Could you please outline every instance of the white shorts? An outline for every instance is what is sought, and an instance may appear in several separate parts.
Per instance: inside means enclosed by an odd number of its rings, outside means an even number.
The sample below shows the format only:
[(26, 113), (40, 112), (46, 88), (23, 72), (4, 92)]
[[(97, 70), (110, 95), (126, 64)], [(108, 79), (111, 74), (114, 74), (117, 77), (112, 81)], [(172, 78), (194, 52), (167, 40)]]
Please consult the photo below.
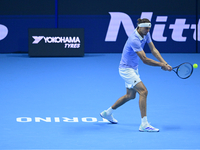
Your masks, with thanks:
[(134, 87), (135, 85), (141, 81), (140, 76), (138, 72), (138, 68), (137, 70), (135, 70), (131, 68), (119, 68), (119, 72), (120, 76), (124, 79), (126, 88), (130, 88), (129, 89)]

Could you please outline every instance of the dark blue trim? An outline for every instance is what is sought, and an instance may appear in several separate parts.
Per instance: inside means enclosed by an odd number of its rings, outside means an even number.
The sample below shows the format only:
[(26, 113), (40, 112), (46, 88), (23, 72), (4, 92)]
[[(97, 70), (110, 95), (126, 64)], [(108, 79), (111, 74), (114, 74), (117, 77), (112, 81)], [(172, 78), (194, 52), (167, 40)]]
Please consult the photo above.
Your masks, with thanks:
[(198, 38), (198, 29), (199, 31), (198, 26), (198, 19), (199, 21), (198, 14), (199, 12), (198, 11), (199, 7), (198, 9), (198, 0), (196, 0), (196, 53), (198, 53), (198, 45), (199, 47), (198, 43), (199, 39)]
[(58, 28), (58, 0), (55, 0), (55, 28)]

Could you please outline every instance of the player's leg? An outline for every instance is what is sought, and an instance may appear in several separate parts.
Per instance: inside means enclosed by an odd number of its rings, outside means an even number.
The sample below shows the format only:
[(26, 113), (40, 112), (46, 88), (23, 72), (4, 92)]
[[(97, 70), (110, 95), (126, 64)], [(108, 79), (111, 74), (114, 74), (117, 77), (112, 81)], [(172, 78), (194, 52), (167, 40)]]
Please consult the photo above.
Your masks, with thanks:
[(142, 81), (140, 82), (136, 85), (134, 86), (135, 92), (136, 90), (139, 94), (139, 105), (142, 119), (145, 115), (146, 117), (146, 113), (147, 105), (146, 107), (147, 96), (148, 92), (145, 86)]
[(136, 90), (133, 88), (129, 89), (128, 87), (126, 90), (126, 94), (118, 99), (112, 106), (111, 108), (114, 109), (116, 109), (122, 105), (130, 100), (135, 98), (136, 96)]
[(139, 77), (138, 70), (135, 70), (131, 68), (120, 68), (119, 71), (120, 76), (125, 80), (125, 85), (127, 89), (127, 91), (125, 95), (121, 97), (110, 107), (106, 110), (103, 111), (100, 115), (104, 118), (108, 120), (112, 123), (117, 123), (117, 120), (113, 118), (112, 114), (115, 109), (116, 109), (128, 101), (135, 98), (136, 94), (136, 90), (133, 87), (138, 83), (141, 81)]
[(112, 111), (116, 109), (128, 101), (135, 98), (136, 96), (136, 92), (133, 88), (129, 89), (127, 87), (127, 91), (126, 94), (118, 99), (109, 109), (105, 110), (101, 113), (100, 112), (101, 117), (105, 118), (106, 119), (112, 123), (116, 124), (117, 123), (118, 123), (116, 119), (114, 119), (112, 115)]
[(147, 118), (147, 112), (146, 114), (147, 106), (147, 96), (148, 92), (145, 86), (142, 81), (140, 82), (136, 85), (135, 84), (134, 88), (139, 94), (139, 104), (141, 115), (141, 124), (139, 128), (139, 131), (146, 132), (157, 132), (160, 130), (156, 128), (155, 128), (148, 123)]

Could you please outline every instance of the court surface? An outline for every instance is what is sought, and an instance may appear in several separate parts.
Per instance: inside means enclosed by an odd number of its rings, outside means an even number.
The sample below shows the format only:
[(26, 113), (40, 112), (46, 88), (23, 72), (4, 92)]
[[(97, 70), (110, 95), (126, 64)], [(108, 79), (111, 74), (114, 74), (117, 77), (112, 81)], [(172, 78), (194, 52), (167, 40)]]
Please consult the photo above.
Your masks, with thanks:
[[(123, 81), (119, 75), (118, 70), (118, 65), (122, 54), (87, 54), (83, 57), (53, 57), (31, 58), (26, 54), (0, 54), (0, 61), (1, 65), (0, 70), (0, 127), (0, 150), (29, 150), (33, 149), (42, 150), (57, 150), (61, 149), (66, 150), (108, 150), (155, 149), (200, 149), (200, 82), (200, 68), (195, 69), (192, 76), (185, 80), (178, 78), (174, 72), (163, 71), (158, 67), (145, 66), (140, 60), (139, 71), (141, 78), (148, 90), (147, 110), (148, 120), (154, 126), (161, 130), (157, 133), (142, 133), (138, 131), (141, 120), (138, 103), (139, 95), (137, 95), (135, 100), (130, 101), (118, 109), (114, 113), (114, 117), (118, 120), (119, 124), (111, 124), (102, 119), (99, 115), (99, 113), (111, 106), (117, 99), (125, 94), (126, 90)], [(187, 62), (200, 64), (200, 54), (161, 54), (170, 65), (175, 66), (183, 62)], [(148, 57), (153, 58), (151, 54), (147, 54)]]

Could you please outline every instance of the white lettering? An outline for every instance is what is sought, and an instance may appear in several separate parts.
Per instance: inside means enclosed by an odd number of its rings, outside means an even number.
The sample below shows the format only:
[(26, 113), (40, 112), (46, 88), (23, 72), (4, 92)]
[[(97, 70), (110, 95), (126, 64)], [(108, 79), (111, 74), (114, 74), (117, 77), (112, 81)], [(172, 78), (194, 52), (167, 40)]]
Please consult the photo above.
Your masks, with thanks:
[[(116, 41), (119, 30), (120, 29), (120, 25), (122, 24), (124, 28), (127, 35), (128, 36), (132, 34), (135, 28), (130, 17), (126, 14), (121, 12), (109, 12), (109, 13), (111, 17), (107, 33), (105, 40), (106, 41)], [(150, 20), (150, 22), (153, 14), (153, 12), (144, 12), (141, 14), (141, 18), (146, 18)]]
[[(198, 37), (198, 41), (200, 41), (200, 20), (199, 18), (198, 25), (197, 29), (196, 28), (196, 24), (192, 24), (191, 27), (191, 29), (194, 29), (193, 39), (196, 40), (197, 40), (196, 37), (196, 32), (198, 36), (197, 39)], [(196, 30), (199, 29), (198, 30), (198, 34)]]
[(53, 40), (53, 38), (48, 37), (44, 37), (45, 43), (48, 43), (46, 42), (51, 43)]
[(55, 43), (62, 43), (62, 37), (55, 37)]
[(97, 122), (97, 119), (92, 117), (85, 117), (81, 119), (83, 120), (81, 121), (86, 122)]
[[(152, 39), (156, 41), (166, 41), (167, 39), (167, 37), (164, 37), (163, 34), (165, 28), (165, 24), (155, 24), (154, 29), (152, 35)], [(167, 20), (167, 16), (158, 16), (156, 20), (156, 22), (166, 22)]]
[(80, 48), (80, 44), (65, 44), (65, 48)]
[(173, 29), (172, 35), (172, 39), (175, 41), (181, 42), (185, 42), (186, 41), (186, 37), (183, 37), (182, 34), (184, 29), (189, 29), (189, 26), (191, 25), (185, 24), (186, 20), (187, 19), (176, 19), (175, 24), (169, 26), (171, 27), (168, 28)]
[(0, 25), (0, 40), (2, 40), (7, 36), (8, 32), (8, 28), (5, 26), (1, 24)]
[(60, 118), (58, 117), (53, 118), (55, 119), (55, 122), (60, 122)]
[[(112, 42), (116, 41), (119, 31), (121, 24), (122, 24), (125, 31), (128, 37), (132, 32), (133, 32), (135, 28), (130, 17), (126, 14), (121, 12), (109, 12), (110, 16), (110, 21), (106, 35), (105, 40), (107, 42)], [(169, 25), (169, 29), (172, 29), (172, 34), (171, 36), (172, 40), (179, 42), (185, 42), (187, 39), (187, 37), (184, 37), (183, 34), (184, 30), (190, 28), (190, 24), (186, 24), (186, 19), (175, 19), (175, 23)], [(168, 17), (169, 16), (157, 16), (156, 21), (157, 22), (163, 22), (163, 24), (154, 24), (153, 29), (152, 35), (152, 39), (159, 42), (165, 42), (167, 41), (167, 37), (164, 36), (164, 32), (166, 28), (166, 24)], [(140, 19), (141, 18), (146, 18), (150, 20), (151, 21), (153, 14), (153, 12), (142, 12)], [(196, 24), (192, 24), (190, 29), (194, 29), (193, 39), (197, 41), (196, 36)], [(200, 30), (198, 30), (198, 37), (198, 41), (200, 41)], [(198, 24), (198, 29), (200, 28), (200, 20)]]
[(65, 43), (64, 47), (67, 48), (80, 48), (80, 44), (81, 42), (79, 37), (52, 37), (36, 36), (32, 36), (34, 40), (32, 43), (33, 44), (37, 44), (44, 38), (45, 43)]
[(34, 44), (40, 43), (37, 41), (40, 41), (43, 37), (44, 39), (46, 44), (47, 43), (80, 43), (80, 38), (78, 37), (51, 37), (37, 36), (31, 36), (36, 40), (32, 43), (36, 43)]
[(41, 118), (39, 117), (35, 117), (35, 122), (39, 122), (42, 121), (47, 122), (51, 122), (51, 118), (50, 117), (46, 117), (46, 119)]
[(64, 119), (63, 122), (78, 122), (78, 118), (77, 117), (73, 117), (73, 119), (72, 119), (65, 117), (61, 117)]
[(121, 24), (122, 24), (124, 28), (127, 35), (129, 35), (133, 32), (135, 28), (134, 27), (131, 19), (127, 14), (120, 12), (109, 12), (109, 13), (111, 17), (111, 18), (108, 29), (107, 34), (105, 40), (106, 41), (116, 41), (119, 29)]
[[(67, 37), (66, 36), (66, 41), (69, 43), (78, 43), (76, 42), (80, 43), (80, 41), (79, 37), (72, 37), (74, 38), (70, 37), (69, 38)], [(66, 42), (65, 41), (65, 43), (66, 43)]]
[(82, 42), (80, 40), (78, 36), (75, 41), (76, 44), (77, 42), (80, 43)]
[(31, 122), (32, 120), (32, 118), (26, 117), (20, 117), (15, 119), (17, 120), (15, 121), (20, 122)]
[(102, 118), (102, 121), (97, 121), (100, 122), (110, 122), (106, 119)]
[(151, 21), (153, 14), (153, 12), (142, 12), (140, 19), (141, 18), (146, 18), (150, 20)]
[[(44, 118), (38, 117), (33, 118), (35, 119), (35, 122), (54, 122), (52, 121), (57, 122), (79, 122), (79, 121), (78, 117), (69, 118), (67, 117), (53, 117), (55, 118), (47, 117)], [(80, 119), (83, 121), (81, 122), (101, 122), (108, 123), (109, 121), (103, 118), (101, 118), (103, 119), (98, 121), (97, 118), (93, 117), (84, 117)], [(24, 123), (28, 122), (32, 122), (33, 119), (29, 117), (20, 117), (16, 118), (16, 121), (19, 122), (24, 122)]]

